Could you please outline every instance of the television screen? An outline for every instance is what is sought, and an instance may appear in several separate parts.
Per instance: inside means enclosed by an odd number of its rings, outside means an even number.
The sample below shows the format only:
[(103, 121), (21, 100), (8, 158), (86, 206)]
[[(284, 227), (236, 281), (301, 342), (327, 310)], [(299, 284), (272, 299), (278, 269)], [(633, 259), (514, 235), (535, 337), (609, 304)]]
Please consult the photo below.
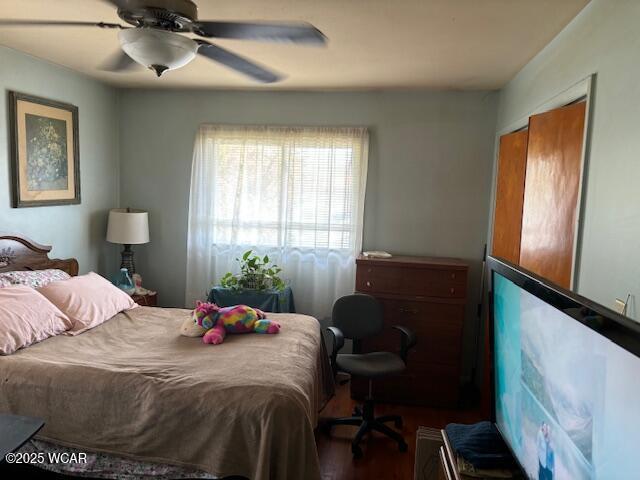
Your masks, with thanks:
[(492, 275), (493, 313), (494, 394), (496, 425), (529, 478), (544, 480), (621, 479), (640, 479), (640, 358), (621, 346), (627, 333), (621, 334), (622, 340), (615, 343), (597, 330), (621, 332), (607, 324), (607, 319), (592, 312), (585, 316), (587, 308), (567, 298), (566, 305), (551, 304), (543, 300), (544, 285), (535, 281), (536, 288), (525, 289), (493, 269)]

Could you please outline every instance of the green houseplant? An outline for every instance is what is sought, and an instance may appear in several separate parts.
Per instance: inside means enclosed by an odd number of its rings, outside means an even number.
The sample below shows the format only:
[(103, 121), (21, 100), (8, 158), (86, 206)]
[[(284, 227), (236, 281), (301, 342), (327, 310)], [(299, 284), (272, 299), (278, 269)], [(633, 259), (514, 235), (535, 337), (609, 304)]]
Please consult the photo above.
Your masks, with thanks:
[(285, 286), (284, 281), (277, 275), (283, 270), (275, 264), (270, 264), (270, 258), (266, 255), (263, 257), (253, 254), (253, 250), (249, 250), (244, 253), (240, 259), (236, 259), (240, 264), (240, 274), (235, 275), (231, 272), (227, 272), (221, 279), (220, 284), (222, 287), (236, 290), (265, 290), (270, 289), (283, 290)]

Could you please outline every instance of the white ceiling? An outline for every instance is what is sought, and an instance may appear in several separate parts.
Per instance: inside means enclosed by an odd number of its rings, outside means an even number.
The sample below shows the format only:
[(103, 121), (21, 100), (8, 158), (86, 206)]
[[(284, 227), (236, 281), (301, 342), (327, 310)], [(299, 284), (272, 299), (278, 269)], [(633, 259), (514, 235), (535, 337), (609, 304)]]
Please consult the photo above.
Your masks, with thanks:
[[(180, 70), (169, 72), (158, 80), (152, 72), (143, 69), (134, 73), (105, 73), (97, 68), (108, 56), (119, 48), (116, 31), (93, 28), (0, 27), (0, 44), (16, 49), (87, 74), (110, 84), (125, 87), (164, 87), (290, 89), (300, 90), (401, 88), (491, 89), (502, 87), (586, 5), (589, 0), (199, 0), (199, 19), (309, 21), (329, 37), (328, 47), (323, 48), (229, 40), (215, 41), (220, 45), (286, 75), (286, 80), (264, 87), (204, 58), (199, 58)], [(0, 19), (89, 20), (115, 22), (119, 21), (114, 7), (101, 0), (0, 0)]]

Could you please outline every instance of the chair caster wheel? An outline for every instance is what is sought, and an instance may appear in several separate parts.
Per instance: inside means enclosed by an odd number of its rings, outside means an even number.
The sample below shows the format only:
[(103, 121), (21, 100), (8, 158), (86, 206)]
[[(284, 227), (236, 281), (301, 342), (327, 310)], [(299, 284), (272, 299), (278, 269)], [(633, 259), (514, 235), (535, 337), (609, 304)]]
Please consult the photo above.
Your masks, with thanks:
[(352, 445), (352, 448), (351, 448), (354, 460), (355, 459), (359, 459), (363, 457), (363, 453), (361, 448), (360, 447), (356, 445)]
[(399, 451), (402, 452), (406, 452), (408, 451), (408, 447), (407, 443), (403, 442), (399, 444)]
[(396, 420), (394, 424), (397, 430), (398, 429), (402, 429), (403, 427), (403, 423), (401, 418), (397, 420)]

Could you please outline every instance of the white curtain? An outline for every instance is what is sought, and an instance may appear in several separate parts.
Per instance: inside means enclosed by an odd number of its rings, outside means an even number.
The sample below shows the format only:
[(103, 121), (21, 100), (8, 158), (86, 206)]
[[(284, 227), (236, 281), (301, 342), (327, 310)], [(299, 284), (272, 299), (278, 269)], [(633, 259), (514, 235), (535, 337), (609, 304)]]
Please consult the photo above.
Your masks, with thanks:
[(186, 301), (189, 308), (229, 271), (239, 272), (237, 259), (248, 249), (268, 257), (283, 268), (282, 278), (292, 286), (297, 311), (323, 319), (330, 316), (334, 301), (341, 296), (353, 292), (355, 281), (355, 258), (362, 248), (363, 215), (368, 155), (368, 131), (363, 128), (298, 128), (201, 125), (195, 141), (191, 182), (188, 236)]

